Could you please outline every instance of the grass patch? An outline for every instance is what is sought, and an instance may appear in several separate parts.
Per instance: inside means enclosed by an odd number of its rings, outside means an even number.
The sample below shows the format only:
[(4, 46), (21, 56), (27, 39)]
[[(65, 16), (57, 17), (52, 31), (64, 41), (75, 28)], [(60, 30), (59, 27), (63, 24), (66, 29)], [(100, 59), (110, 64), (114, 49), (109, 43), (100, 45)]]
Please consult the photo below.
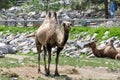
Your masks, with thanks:
[(32, 27), (17, 27), (5, 26), (7, 27), (0, 26), (0, 31), (4, 32), (2, 33), (7, 33), (8, 31), (14, 34), (19, 33), (17, 32), (22, 33), (31, 32), (35, 32), (36, 28)]
[(43, 78), (39, 78), (36, 80), (45, 80)]
[(9, 58), (5, 57), (7, 58), (0, 58), (0, 67), (4, 67), (9, 68), (22, 66), (18, 63), (18, 60), (17, 59)]
[[(119, 60), (110, 59), (106, 58), (96, 58), (98, 57), (94, 58), (86, 58), (88, 57), (80, 58), (74, 58), (62, 56), (60, 56), (59, 59), (59, 65), (64, 65), (77, 66), (81, 67), (85, 66), (100, 67), (116, 68), (120, 68), (120, 65)], [(37, 58), (37, 54), (34, 54), (34, 56), (33, 54), (31, 58), (25, 58), (24, 61), (27, 65), (28, 62), (28, 64), (32, 62), (32, 63), (36, 63), (37, 64), (38, 63)], [(55, 57), (57, 56), (52, 56), (52, 60), (51, 63), (54, 64), (55, 64)], [(43, 57), (42, 55), (41, 57), (41, 64), (43, 65), (44, 64)]]
[(64, 57), (60, 57), (60, 65), (64, 65), (64, 64), (72, 66), (77, 66), (81, 67), (86, 66), (98, 67), (102, 67), (115, 68), (119, 68), (120, 66), (120, 64), (118, 60), (109, 59), (103, 58), (76, 58)]
[(0, 80), (10, 80), (10, 79), (4, 76), (0, 76)]

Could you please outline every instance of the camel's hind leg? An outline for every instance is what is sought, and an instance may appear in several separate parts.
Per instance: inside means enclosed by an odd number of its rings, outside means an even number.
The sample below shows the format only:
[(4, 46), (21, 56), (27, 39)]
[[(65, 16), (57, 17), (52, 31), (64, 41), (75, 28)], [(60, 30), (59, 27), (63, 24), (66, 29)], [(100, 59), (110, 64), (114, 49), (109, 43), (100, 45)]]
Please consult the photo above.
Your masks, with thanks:
[(44, 64), (45, 72), (47, 72), (46, 61), (46, 51), (47, 53), (46, 48), (45, 46), (43, 47), (44, 51)]
[(41, 46), (43, 46), (39, 43), (37, 39), (36, 40), (36, 45), (38, 56), (38, 72), (39, 74), (41, 70), (40, 69), (40, 58)]
[(48, 69), (46, 73), (46, 76), (49, 76), (50, 74), (50, 68), (51, 56), (51, 45), (47, 44), (48, 57)]

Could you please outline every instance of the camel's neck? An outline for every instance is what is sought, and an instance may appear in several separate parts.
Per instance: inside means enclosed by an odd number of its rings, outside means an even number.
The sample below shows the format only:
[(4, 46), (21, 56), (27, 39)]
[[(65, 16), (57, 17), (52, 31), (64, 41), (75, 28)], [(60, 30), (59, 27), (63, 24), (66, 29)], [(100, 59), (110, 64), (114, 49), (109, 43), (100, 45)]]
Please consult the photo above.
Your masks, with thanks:
[(63, 47), (64, 46), (68, 39), (69, 35), (69, 31), (64, 30), (63, 34), (64, 33), (63, 41), (62, 42)]
[(92, 51), (95, 56), (97, 57), (101, 57), (101, 52), (97, 49), (96, 44), (93, 48), (92, 46)]

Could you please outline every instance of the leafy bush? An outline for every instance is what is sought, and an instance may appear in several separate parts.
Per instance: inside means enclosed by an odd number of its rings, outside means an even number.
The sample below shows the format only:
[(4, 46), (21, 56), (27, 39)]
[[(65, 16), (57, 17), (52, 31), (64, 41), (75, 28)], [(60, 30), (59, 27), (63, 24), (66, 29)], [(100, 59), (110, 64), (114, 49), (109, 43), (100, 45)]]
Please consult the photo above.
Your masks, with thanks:
[(70, 36), (71, 40), (72, 39), (76, 38), (76, 35), (79, 35), (83, 32), (87, 32), (92, 35), (95, 33), (99, 34), (97, 36), (97, 38), (101, 40), (105, 32), (108, 31), (111, 33), (109, 35), (108, 33), (108, 38), (112, 37), (113, 36), (117, 36), (120, 40), (120, 28), (118, 27), (110, 27), (112, 28), (104, 27), (93, 28), (89, 27), (74, 27), (71, 29)]
[[(97, 36), (97, 38), (101, 40), (105, 32), (108, 31), (111, 33), (109, 35), (108, 33), (108, 38), (112, 37), (113, 36), (117, 36), (120, 40), (120, 28), (118, 27), (110, 27), (112, 28), (104, 27), (93, 28), (91, 27), (83, 27), (75, 26), (77, 27), (73, 27), (70, 32), (70, 39), (74, 39), (78, 36), (82, 34), (80, 33), (86, 32), (92, 35), (95, 33), (99, 34)], [(0, 26), (0, 31), (4, 32), (2, 33), (7, 33), (5, 32), (10, 31), (12, 33), (16, 34), (17, 32), (22, 33), (24, 33), (35, 32), (36, 28), (32, 27), (26, 27), (28, 28), (22, 27), (13, 27), (7, 26), (9, 27), (4, 27)]]
[(13, 27), (9, 26), (5, 27), (0, 26), (0, 31), (2, 31), (4, 33), (8, 32), (8, 31), (15, 34), (18, 32), (20, 33), (24, 33), (27, 32), (25, 33), (30, 32), (35, 32), (36, 28), (32, 27), (26, 27), (28, 28), (22, 27)]
[(14, 5), (16, 1), (17, 0), (1, 0), (0, 5), (0, 9), (5, 8), (6, 9)]

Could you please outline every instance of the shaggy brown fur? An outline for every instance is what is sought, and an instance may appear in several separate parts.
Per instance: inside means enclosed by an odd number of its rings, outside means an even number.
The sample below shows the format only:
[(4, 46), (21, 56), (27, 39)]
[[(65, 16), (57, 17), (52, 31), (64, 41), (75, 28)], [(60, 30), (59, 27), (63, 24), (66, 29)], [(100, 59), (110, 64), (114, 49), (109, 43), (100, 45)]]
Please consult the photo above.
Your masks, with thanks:
[[(114, 42), (114, 40), (111, 40), (107, 42), (105, 48), (109, 49), (108, 48), (114, 49), (112, 51), (114, 50), (116, 52), (115, 59), (116, 59), (120, 60), (120, 48), (118, 47), (119, 48), (115, 48), (113, 44)], [(112, 54), (112, 53), (111, 52), (111, 54)]]
[(101, 49), (97, 49), (96, 44), (95, 42), (92, 42), (85, 44), (85, 47), (90, 47), (92, 50), (93, 54), (97, 57), (105, 57), (115, 59), (119, 59), (119, 57), (118, 53), (114, 47), (112, 43), (114, 43), (112, 41), (108, 43), (107, 43), (105, 47)]
[[(63, 22), (63, 27), (65, 28), (62, 28), (58, 21), (57, 15), (56, 12), (49, 12), (45, 19), (43, 23), (39, 28), (36, 33), (35, 38), (36, 36), (36, 45), (38, 53), (38, 63), (39, 67), (38, 68), (38, 72), (40, 72), (40, 54), (41, 48), (43, 45), (44, 51), (44, 61), (45, 67), (44, 65), (45, 69), (46, 75), (50, 75), (50, 69), (51, 55), (51, 51), (52, 47), (53, 47), (57, 46), (56, 61), (56, 63), (55, 76), (59, 76), (58, 69), (58, 60), (60, 52), (63, 48), (65, 44), (67, 41), (70, 28), (71, 24), (70, 22)], [(46, 53), (48, 50), (48, 69), (46, 66)]]

